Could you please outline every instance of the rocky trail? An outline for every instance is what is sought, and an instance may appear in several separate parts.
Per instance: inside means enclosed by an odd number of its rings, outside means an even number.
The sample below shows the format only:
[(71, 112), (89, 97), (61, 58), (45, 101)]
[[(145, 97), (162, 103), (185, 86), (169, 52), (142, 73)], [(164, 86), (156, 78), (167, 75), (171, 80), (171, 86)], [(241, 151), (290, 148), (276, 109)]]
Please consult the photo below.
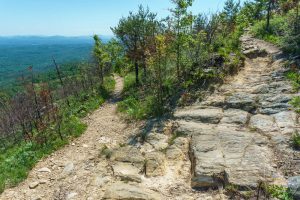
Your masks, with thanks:
[(30, 173), (27, 179), (18, 186), (7, 190), (0, 195), (0, 199), (7, 200), (36, 200), (53, 199), (57, 200), (74, 199), (78, 200), (115, 199), (152, 200), (166, 199), (191, 200), (213, 200), (230, 198), (223, 188), (233, 186), (242, 191), (254, 191), (260, 182), (266, 182), (272, 184), (287, 185), (287, 178), (300, 175), (300, 154), (291, 147), (290, 140), (293, 133), (299, 129), (298, 117), (288, 103), (295, 95), (291, 86), (284, 78), (283, 60), (280, 52), (276, 47), (246, 35), (241, 38), (246, 58), (244, 68), (234, 77), (229, 80), (203, 101), (187, 107), (177, 109), (174, 113), (174, 118), (161, 122), (152, 122), (143, 142), (138, 137), (133, 144), (132, 136), (144, 131), (145, 126), (137, 123), (129, 123), (121, 119), (116, 112), (116, 104), (119, 100), (123, 85), (123, 79), (116, 77), (116, 88), (113, 98), (84, 120), (89, 126), (84, 134), (69, 145), (51, 155), (38, 163)]

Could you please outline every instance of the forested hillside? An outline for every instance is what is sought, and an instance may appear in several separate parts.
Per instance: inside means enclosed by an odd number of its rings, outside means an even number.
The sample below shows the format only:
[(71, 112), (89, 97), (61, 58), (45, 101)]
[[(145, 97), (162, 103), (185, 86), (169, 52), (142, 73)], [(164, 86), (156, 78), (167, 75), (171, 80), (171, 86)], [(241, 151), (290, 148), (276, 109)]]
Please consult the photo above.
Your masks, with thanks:
[[(173, 178), (165, 177), (171, 180), (170, 184), (176, 184), (176, 178), (183, 185), (191, 182), (191, 187), (181, 190), (194, 197), (201, 198), (196, 191), (209, 188), (223, 190), (226, 197), (236, 199), (266, 198), (291, 199), (300, 197), (289, 189), (268, 179), (275, 175), (280, 183), (292, 175), (299, 175), (295, 167), (287, 166), (285, 159), (290, 155), (299, 155), (300, 137), (295, 124), (298, 119), (296, 112), (300, 111), (300, 98), (297, 94), (300, 88), (299, 64), (300, 60), (300, 31), (299, 0), (254, 0), (243, 3), (233, 0), (227, 0), (222, 11), (210, 14), (191, 13), (194, 0), (171, 0), (173, 6), (169, 9), (169, 16), (161, 19), (148, 8), (141, 5), (135, 10), (121, 18), (117, 26), (111, 28), (115, 37), (108, 42), (103, 41), (95, 34), (94, 44), (89, 61), (60, 67), (60, 63), (54, 57), (52, 61), (54, 69), (48, 73), (34, 73), (33, 67), (28, 67), (25, 73), (20, 74), (15, 88), (0, 93), (0, 191), (15, 186), (27, 177), (28, 173), (38, 161), (81, 135), (87, 126), (80, 120), (101, 105), (109, 98), (115, 84), (113, 77), (121, 76), (125, 82), (121, 97), (116, 96), (102, 108), (109, 118), (99, 117), (103, 124), (107, 123), (111, 129), (113, 122), (123, 125), (124, 121), (114, 118), (116, 113), (108, 106), (116, 106), (119, 113), (127, 122), (140, 122), (145, 123), (138, 135), (125, 135), (131, 138), (130, 143), (138, 144), (131, 149), (121, 135), (114, 136), (111, 131), (108, 139), (103, 134), (100, 140), (93, 129), (86, 132), (97, 141), (109, 140), (100, 149), (94, 141), (89, 141), (91, 146), (95, 146), (99, 155), (87, 160), (104, 160), (106, 168), (112, 168), (114, 177), (121, 176), (122, 183), (108, 189), (104, 199), (118, 199), (114, 194), (114, 188), (124, 195), (124, 199), (134, 199), (125, 188), (133, 185), (121, 185), (130, 182), (142, 183), (144, 187), (149, 187), (149, 183), (153, 183), (155, 188), (161, 188), (152, 179), (145, 183), (140, 174), (147, 178), (166, 175), (166, 171), (159, 166), (171, 166), (168, 171), (176, 171), (180, 162), (185, 168)], [(162, 131), (171, 133), (151, 136), (149, 132), (155, 134), (161, 130), (152, 124), (153, 131), (147, 131), (151, 123), (167, 119), (175, 120), (170, 127), (164, 126)], [(167, 191), (170, 196), (176, 196), (170, 189), (162, 187), (159, 195), (145, 189), (146, 197), (142, 195), (141, 199), (163, 199), (160, 195)], [(117, 174), (115, 165), (109, 166), (115, 162), (129, 170), (131, 174)], [(262, 174), (265, 166), (272, 174)], [(272, 43), (278, 47), (271, 46), (261, 40)], [(126, 133), (137, 131), (131, 127)], [(132, 188), (133, 194), (140, 188)], [(163, 180), (159, 179), (158, 183), (164, 185)], [(272, 135), (278, 132), (282, 137)], [(124, 129), (116, 131), (119, 135)], [(39, 183), (34, 185), (33, 189), (38, 187)], [(138, 168), (131, 171), (133, 166)], [(96, 153), (94, 149), (89, 152)], [(276, 152), (278, 157), (272, 155)]]

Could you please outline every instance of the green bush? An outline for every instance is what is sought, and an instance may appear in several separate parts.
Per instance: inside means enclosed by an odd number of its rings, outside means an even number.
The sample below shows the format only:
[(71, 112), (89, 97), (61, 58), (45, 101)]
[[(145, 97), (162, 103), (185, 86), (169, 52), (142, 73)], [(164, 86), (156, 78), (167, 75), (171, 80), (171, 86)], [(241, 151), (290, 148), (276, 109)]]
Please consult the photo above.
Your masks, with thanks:
[(294, 90), (297, 91), (299, 90), (300, 86), (300, 74), (296, 72), (290, 71), (292, 72), (288, 72), (286, 76), (292, 83), (293, 87)]
[(284, 35), (288, 25), (285, 17), (284, 16), (276, 15), (270, 20), (270, 27), (268, 31), (266, 29), (266, 20), (259, 21), (255, 23), (255, 24), (251, 29), (251, 33), (258, 38), (263, 39), (274, 44), (278, 44), (277, 45), (281, 44), (282, 40), (282, 38)]
[(276, 198), (280, 200), (293, 200), (293, 197), (291, 193), (288, 188), (281, 186), (276, 185), (272, 185), (264, 184), (264, 189), (268, 195), (272, 197), (272, 198)]
[(292, 138), (293, 147), (298, 150), (300, 150), (300, 137), (299, 133), (295, 133)]

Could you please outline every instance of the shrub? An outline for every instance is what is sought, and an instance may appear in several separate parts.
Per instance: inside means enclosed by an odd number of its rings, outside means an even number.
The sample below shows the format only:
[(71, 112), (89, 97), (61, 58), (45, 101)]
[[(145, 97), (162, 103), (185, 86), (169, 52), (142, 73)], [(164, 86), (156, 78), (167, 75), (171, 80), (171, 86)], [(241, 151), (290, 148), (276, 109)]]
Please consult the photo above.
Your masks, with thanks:
[(297, 150), (300, 150), (300, 137), (299, 133), (295, 133), (292, 138), (293, 147)]

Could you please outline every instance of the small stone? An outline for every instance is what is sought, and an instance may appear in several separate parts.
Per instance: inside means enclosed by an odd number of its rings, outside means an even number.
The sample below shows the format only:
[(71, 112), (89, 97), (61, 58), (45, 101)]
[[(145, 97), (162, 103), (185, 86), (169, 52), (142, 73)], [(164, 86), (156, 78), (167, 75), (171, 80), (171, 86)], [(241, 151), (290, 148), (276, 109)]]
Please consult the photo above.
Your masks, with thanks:
[(88, 145), (85, 144), (81, 145), (85, 148), (88, 148)]
[(75, 143), (70, 144), (73, 146), (75, 146)]
[(65, 167), (63, 171), (63, 173), (70, 174), (74, 169), (74, 164), (72, 163), (68, 163)]
[(66, 198), (68, 200), (72, 199), (73, 198), (78, 195), (78, 193), (72, 192), (68, 194)]
[(111, 179), (109, 176), (104, 176), (106, 177), (98, 176), (100, 177), (96, 177), (95, 180), (95, 185), (99, 187), (102, 187), (108, 183)]
[(46, 184), (48, 181), (45, 179), (41, 179), (39, 182), (39, 184)]
[(45, 167), (40, 169), (39, 168), (38, 172), (42, 172), (51, 173), (51, 170), (49, 168)]
[(35, 181), (37, 182), (33, 182), (29, 184), (29, 188), (31, 189), (35, 189), (39, 184), (39, 182)]

